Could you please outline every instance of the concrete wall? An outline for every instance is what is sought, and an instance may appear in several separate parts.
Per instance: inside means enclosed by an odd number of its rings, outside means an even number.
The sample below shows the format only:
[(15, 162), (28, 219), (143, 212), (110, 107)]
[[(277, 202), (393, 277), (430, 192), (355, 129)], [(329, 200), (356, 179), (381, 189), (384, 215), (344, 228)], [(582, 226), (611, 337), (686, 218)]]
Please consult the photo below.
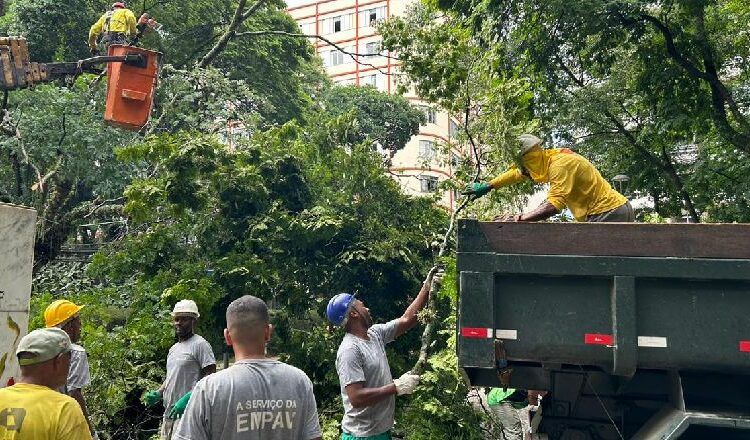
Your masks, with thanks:
[(0, 203), (0, 387), (6, 386), (10, 378), (17, 378), (19, 373), (15, 351), (20, 340), (26, 333), (28, 328), (29, 304), (31, 289), (36, 212), (32, 209)]

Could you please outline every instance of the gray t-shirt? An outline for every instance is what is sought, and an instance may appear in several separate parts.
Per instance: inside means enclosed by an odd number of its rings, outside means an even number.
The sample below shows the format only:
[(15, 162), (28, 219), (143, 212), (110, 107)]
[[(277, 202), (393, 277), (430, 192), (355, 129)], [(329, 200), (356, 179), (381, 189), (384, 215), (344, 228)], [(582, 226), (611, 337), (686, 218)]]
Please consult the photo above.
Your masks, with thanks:
[(163, 401), (165, 409), (165, 418), (173, 404), (189, 391), (191, 391), (200, 378), (202, 368), (216, 364), (214, 355), (209, 343), (199, 335), (194, 335), (185, 341), (175, 343), (170, 349), (167, 358), (165, 386), (163, 392)]
[(238, 361), (233, 366), (204, 378), (196, 385), (185, 412), (174, 434), (174, 439), (191, 440), (307, 440), (321, 437), (321, 433), (312, 383), (305, 373), (299, 369), (276, 360), (260, 359)]
[(71, 357), (69, 370), (67, 380), (65, 385), (57, 390), (64, 394), (70, 394), (70, 392), (77, 389), (81, 389), (91, 384), (89, 364), (86, 351), (83, 347), (74, 343), (71, 346)]
[(394, 421), (395, 403), (395, 396), (390, 396), (373, 405), (361, 408), (355, 408), (351, 405), (345, 387), (353, 383), (362, 382), (365, 388), (376, 388), (391, 384), (393, 380), (385, 351), (385, 345), (393, 341), (398, 327), (398, 318), (385, 324), (378, 324), (371, 326), (368, 330), (369, 341), (349, 333), (345, 335), (337, 353), (336, 367), (339, 377), (344, 410), (342, 425), (343, 431), (357, 437), (366, 437), (380, 434), (392, 429)]

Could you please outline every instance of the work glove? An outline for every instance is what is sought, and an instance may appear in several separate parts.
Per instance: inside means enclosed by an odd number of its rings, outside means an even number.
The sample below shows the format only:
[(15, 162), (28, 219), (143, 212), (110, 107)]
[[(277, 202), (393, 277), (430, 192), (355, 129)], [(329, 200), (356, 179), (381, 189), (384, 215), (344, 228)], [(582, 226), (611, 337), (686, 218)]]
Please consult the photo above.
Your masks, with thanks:
[(431, 279), (430, 279), (426, 281), (430, 283), (434, 290), (438, 290), (442, 284), (443, 278), (445, 274), (443, 268), (439, 269), (433, 274)]
[(168, 418), (173, 420), (178, 418), (183, 415), (190, 398), (192, 394), (192, 390), (184, 395), (177, 401), (173, 405), (168, 415)]
[(400, 377), (398, 379), (394, 379), (394, 384), (396, 387), (398, 396), (405, 395), (413, 393), (420, 380), (420, 376), (412, 374), (410, 371), (405, 373)]
[(473, 200), (483, 196), (490, 192), (492, 188), (489, 183), (485, 182), (475, 182), (470, 185), (463, 190), (461, 194), (470, 196), (469, 197)]
[(144, 403), (147, 407), (151, 407), (157, 404), (161, 400), (162, 396), (160, 391), (156, 390), (151, 390), (144, 394), (143, 399), (142, 399)]

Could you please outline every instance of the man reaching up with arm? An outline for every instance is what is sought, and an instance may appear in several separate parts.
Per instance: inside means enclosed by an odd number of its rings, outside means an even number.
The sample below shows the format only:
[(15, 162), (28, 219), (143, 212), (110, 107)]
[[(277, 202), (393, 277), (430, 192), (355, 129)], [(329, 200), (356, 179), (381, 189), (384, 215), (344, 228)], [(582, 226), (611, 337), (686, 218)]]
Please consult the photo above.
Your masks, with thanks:
[[(346, 333), (337, 352), (336, 366), (339, 377), (344, 410), (341, 440), (390, 440), (394, 423), (395, 395), (412, 394), (419, 381), (419, 376), (407, 372), (398, 379), (393, 380), (385, 351), (385, 346), (414, 327), (417, 322), (417, 313), (425, 306), (433, 279), (432, 275), (423, 285), (416, 298), (407, 308), (402, 316), (386, 323), (374, 325), (368, 309), (362, 301), (347, 293), (338, 294), (331, 299), (327, 307), (327, 316), (331, 323), (345, 329)], [(439, 282), (439, 277), (435, 277), (435, 281)]]

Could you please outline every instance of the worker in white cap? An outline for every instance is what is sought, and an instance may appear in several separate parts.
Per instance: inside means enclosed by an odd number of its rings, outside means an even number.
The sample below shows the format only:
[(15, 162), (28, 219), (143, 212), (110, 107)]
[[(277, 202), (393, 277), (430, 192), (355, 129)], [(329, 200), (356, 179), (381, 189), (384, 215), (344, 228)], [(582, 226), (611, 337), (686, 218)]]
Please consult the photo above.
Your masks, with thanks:
[(475, 199), (488, 193), (492, 190), (524, 181), (529, 179), (538, 184), (549, 183), (549, 190), (546, 201), (532, 211), (514, 216), (507, 220), (520, 221), (535, 221), (544, 220), (559, 213), (565, 208), (569, 209), (578, 222), (635, 222), (634, 211), (629, 201), (605, 180), (591, 162), (567, 148), (549, 149), (542, 149), (543, 140), (531, 134), (524, 134), (518, 137), (515, 166), (488, 182), (475, 182), (462, 192)]
[(63, 439), (92, 440), (89, 427), (78, 402), (71, 397), (56, 391), (66, 384), (71, 357), (71, 341), (66, 332), (58, 328), (46, 328), (32, 331), (21, 339), (15, 353), (21, 369), (21, 378), (12, 386), (0, 389), (0, 438), (19, 440)]
[(200, 315), (196, 303), (191, 300), (181, 300), (175, 304), (172, 314), (173, 323), (178, 341), (170, 349), (167, 357), (166, 378), (159, 390), (148, 391), (144, 396), (144, 401), (147, 406), (154, 406), (159, 400), (163, 400), (165, 411), (160, 432), (161, 440), (171, 440), (177, 419), (184, 411), (193, 388), (200, 379), (216, 371), (216, 361), (210, 344), (202, 337), (194, 333), (194, 328)]

